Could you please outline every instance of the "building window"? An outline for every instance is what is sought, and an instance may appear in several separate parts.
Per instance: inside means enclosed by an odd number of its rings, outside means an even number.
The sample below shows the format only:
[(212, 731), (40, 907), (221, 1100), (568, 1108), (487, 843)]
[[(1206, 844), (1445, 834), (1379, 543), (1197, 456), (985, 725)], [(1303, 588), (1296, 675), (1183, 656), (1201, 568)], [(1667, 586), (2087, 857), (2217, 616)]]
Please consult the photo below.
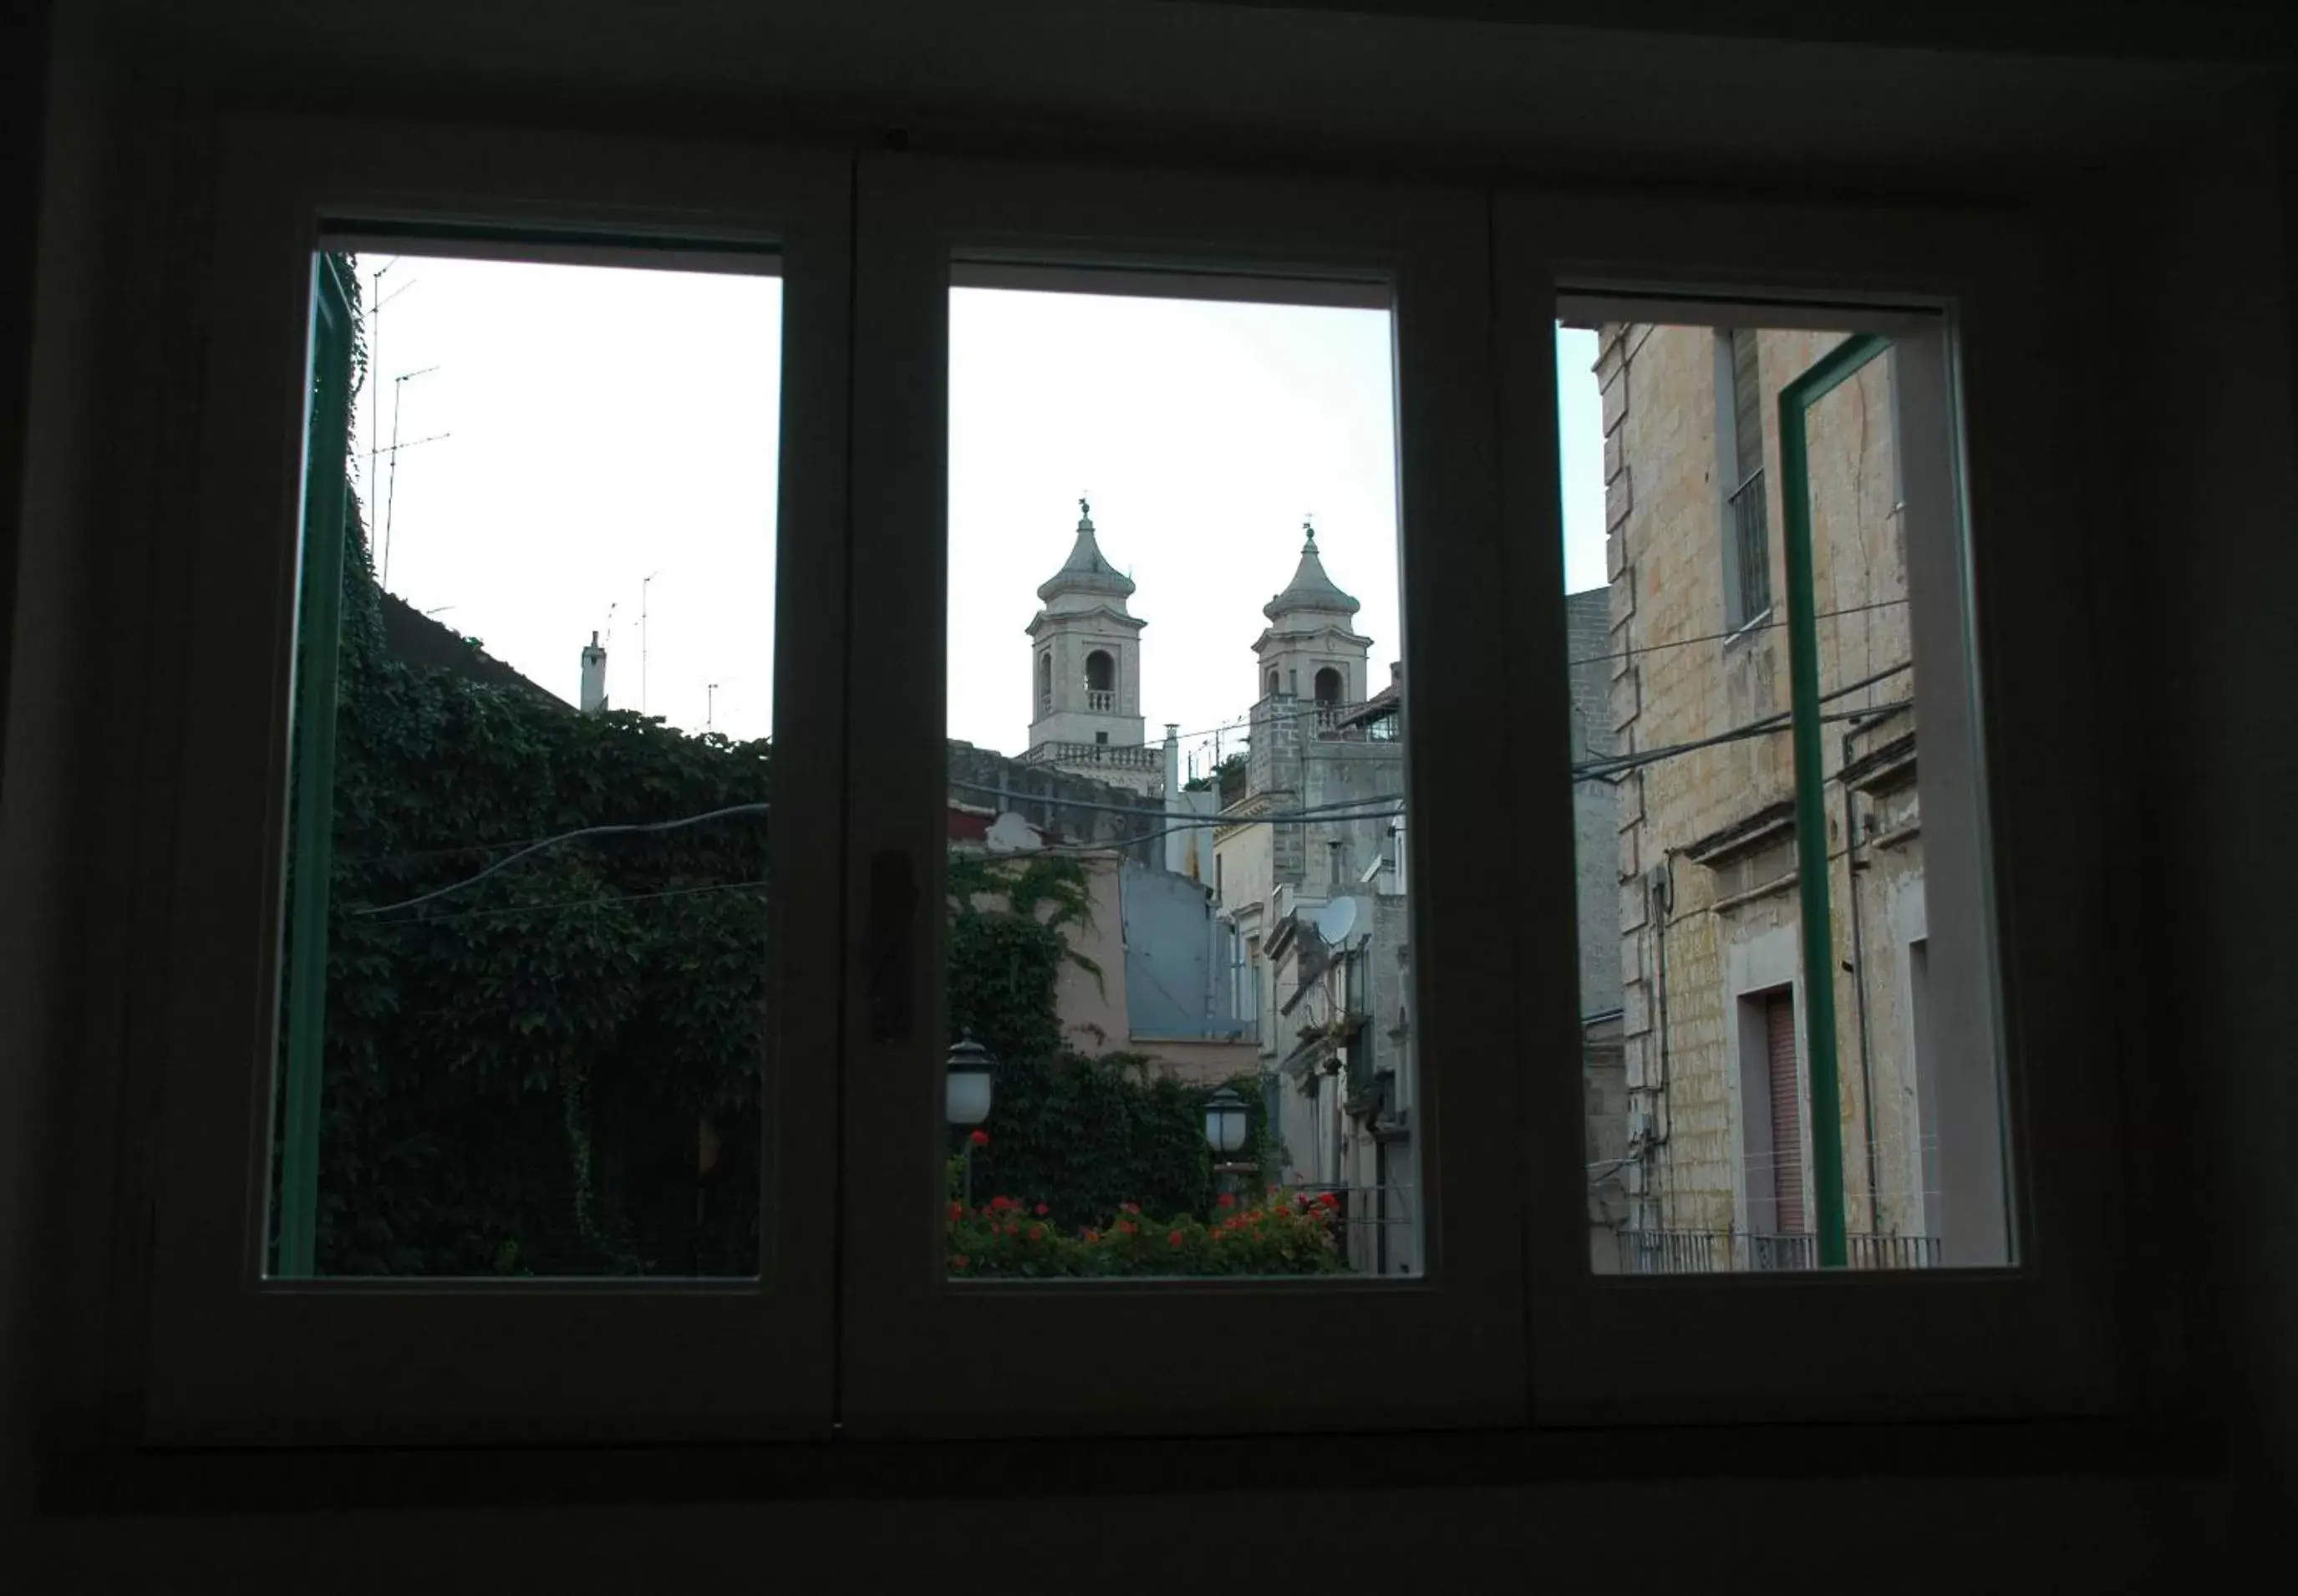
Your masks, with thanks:
[(1734, 630), (1756, 620), (1771, 609), (1770, 555), (1760, 376), (1759, 334), (1755, 328), (1734, 327), (1720, 334), (1717, 351), (1717, 445), (1725, 485), (1722, 537), (1725, 623)]
[(1053, 663), (1051, 651), (1039, 654), (1037, 675), (1037, 711), (1040, 717), (1050, 715), (1053, 708)]
[(1801, 1236), (1806, 1230), (1803, 1160), (1803, 1119), (1798, 1065), (1795, 1007), (1791, 990), (1782, 989), (1743, 1001), (1762, 1046), (1752, 1056), (1743, 1054), (1742, 1104), (1748, 1125), (1747, 1170), (1750, 1228), (1757, 1236)]
[(1087, 655), (1086, 662), (1086, 680), (1088, 710), (1097, 713), (1113, 713), (1117, 707), (1117, 675), (1115, 661), (1106, 650), (1095, 649)]
[(1939, 1129), (1940, 1089), (1938, 1065), (1931, 1043), (1930, 958), (1928, 939), (1914, 939), (1908, 943), (1909, 997), (1908, 1021), (1916, 1076), (1916, 1176), (1919, 1182), (1920, 1211), (1926, 1235), (1939, 1235), (1945, 1180)]

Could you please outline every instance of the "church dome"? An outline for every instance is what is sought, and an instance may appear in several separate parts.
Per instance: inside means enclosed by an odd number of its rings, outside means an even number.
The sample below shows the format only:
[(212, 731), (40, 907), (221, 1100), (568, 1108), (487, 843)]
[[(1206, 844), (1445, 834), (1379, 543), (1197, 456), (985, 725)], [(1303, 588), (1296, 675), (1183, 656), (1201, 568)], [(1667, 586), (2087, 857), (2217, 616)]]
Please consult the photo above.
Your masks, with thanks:
[(1109, 564), (1098, 547), (1087, 501), (1080, 500), (1080, 515), (1071, 551), (1059, 570), (1037, 590), (1039, 600), (1048, 602), (1070, 595), (1096, 595), (1115, 598), (1121, 610), (1124, 600), (1136, 591), (1136, 583)]
[(1303, 524), (1306, 538), (1298, 566), (1286, 588), (1263, 607), (1265, 616), (1274, 622), (1291, 613), (1306, 611), (1352, 616), (1360, 608), (1358, 600), (1336, 586), (1326, 573), (1318, 555), (1313, 526)]

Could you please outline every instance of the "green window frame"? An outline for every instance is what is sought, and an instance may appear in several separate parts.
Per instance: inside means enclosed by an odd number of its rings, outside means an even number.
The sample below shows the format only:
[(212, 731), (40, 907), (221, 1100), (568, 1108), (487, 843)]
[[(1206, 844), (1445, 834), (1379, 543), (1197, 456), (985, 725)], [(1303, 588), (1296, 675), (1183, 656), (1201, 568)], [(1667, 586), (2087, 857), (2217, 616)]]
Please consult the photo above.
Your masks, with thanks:
[(335, 749), (347, 502), (346, 451), (355, 344), (351, 297), (337, 258), (320, 252), (313, 257), (309, 394), (302, 479), (302, 520), (291, 762), (291, 815), (285, 937), (285, 1028), (275, 1193), (275, 1278), (306, 1278), (314, 1273), (328, 941), (327, 913), (331, 876)]

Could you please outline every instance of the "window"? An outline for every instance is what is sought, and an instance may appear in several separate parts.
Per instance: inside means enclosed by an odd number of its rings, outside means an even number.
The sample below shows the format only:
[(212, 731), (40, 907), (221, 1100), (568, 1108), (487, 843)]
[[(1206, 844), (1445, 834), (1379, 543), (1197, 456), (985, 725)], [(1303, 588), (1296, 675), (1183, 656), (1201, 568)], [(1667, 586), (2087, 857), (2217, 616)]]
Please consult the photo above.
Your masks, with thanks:
[(1806, 1237), (1802, 1091), (1792, 992), (1783, 989), (1740, 1000), (1740, 1112), (1745, 1130), (1746, 1229), (1757, 1267), (1765, 1267), (1779, 1244)]
[[(1076, 1425), (1081, 1402), (1117, 1423), (1205, 1398), (1204, 1369), (1153, 1358), (1069, 1370), (1024, 1352), (1056, 1321), (1074, 1344), (1154, 1337), (1242, 1349), (1216, 1376), (1228, 1410), (1257, 1427), (1324, 1401), (1282, 1371), (1295, 1333), (1437, 1336), (1513, 1298), (1514, 1267), (1470, 1239), (1510, 1232), (1506, 1121), (1474, 1109), (1514, 1090), (1504, 1056), (1466, 1041), (1496, 1021), (1505, 990), (1466, 973), (1500, 951), (1418, 921), (1421, 899), (1333, 871), (1333, 860), (1374, 861), (1401, 811), (1451, 804), (1457, 828), (1498, 796), (1466, 773), (1475, 739), (1440, 710), (1428, 740), (1377, 738), (1289, 695), (1326, 670), (1327, 711), (1341, 704), (1358, 660), (1398, 662), (1411, 634), (1417, 692), (1500, 668), (1479, 624), (1492, 593), (1437, 550), (1491, 535), (1492, 517), (1442, 508), (1464, 484), (1437, 446), (1477, 453), (1478, 404), (1443, 399), (1483, 339), (1475, 209), (1158, 179), (1076, 184), (1042, 173), (940, 168), (930, 198), (893, 162), (864, 204), (885, 227), (863, 259), (861, 314), (886, 332), (856, 373), (864, 412), (897, 393), (945, 396), (868, 442), (872, 459), (947, 459), (947, 478), (856, 461), (858, 563), (880, 575), (889, 649), (870, 656), (851, 702), (874, 707), (854, 743), (856, 848), (922, 858), (920, 974), (910, 1029), (881, 1027), (857, 1068), (882, 1082), (847, 1121), (854, 1157), (888, 1172), (847, 1216), (856, 1335), (845, 1369), (851, 1424)], [(994, 683), (1021, 636), (1079, 661), (1085, 690), (1115, 696), (1090, 722), (1021, 729), (998, 720)], [(1522, 1362), (1474, 1353), (1384, 1383), (1371, 1423), (1476, 1386), (1506, 1404)], [(991, 1105), (979, 1123), (948, 1124), (943, 1096), (916, 1090), (968, 1037), (992, 1054)], [(1209, 881), (1263, 988), (1228, 1013), (1207, 925)], [(1409, 1096), (1351, 1089), (1370, 1056), (1347, 984), (1355, 967), (1385, 1072), (1413, 1079)], [(1008, 853), (939, 834), (961, 801), (1003, 810), (990, 830), (1029, 841)], [(1203, 1140), (1207, 1105), (1222, 1091), (1244, 1108), (1244, 1146), (1216, 1153)], [(939, 715), (918, 716), (872, 685), (940, 674)], [(1436, 864), (1429, 883), (1453, 903), (1492, 889)], [(946, 792), (923, 789), (915, 767), (946, 748)], [(1192, 793), (1171, 773), (1211, 764), (1225, 780)], [(1382, 1184), (1448, 1197), (1382, 1210)], [(1149, 718), (1176, 726), (1174, 744), (1147, 740)], [(1445, 973), (1441, 996), (1416, 991), (1426, 971)], [(1398, 384), (1409, 360), (1442, 378)], [(1446, 1125), (1441, 1171), (1429, 1127)]]
[(1716, 340), (1716, 440), (1724, 492), (1721, 543), (1726, 627), (1736, 630), (1763, 616), (1772, 608), (1769, 516), (1765, 481), (1765, 417), (1760, 339), (1757, 328), (1737, 327), (1719, 332)]
[[(1544, 901), (1575, 904), (1577, 937), (1527, 953), (1525, 1009), (1576, 1040), (1579, 1068), (1533, 1079), (1527, 1123), (1545, 1194), (1533, 1220), (1540, 1410), (1558, 1415), (1838, 1411), (1885, 1387), (1915, 1406), (1994, 1403), (2045, 1386), (2084, 1411), (2113, 1385), (2097, 1323), (2112, 1318), (2114, 1197), (2100, 1145), (2076, 1129), (2095, 1083), (2070, 1037), (2104, 1046), (2103, 1026), (2053, 960), (1995, 930), (2039, 852), (2080, 870), (2052, 829), (2078, 790), (2014, 749), (2020, 732), (2070, 746), (2029, 690), (1995, 690), (1982, 634), (2017, 658), (2038, 616), (2067, 614), (2066, 570), (2081, 566), (2078, 530), (2022, 484), (2021, 448), (2049, 449), (2009, 393), (2054, 369), (2049, 342), (2020, 322), (2025, 257), (2014, 229), (1968, 219), (1849, 219), (1757, 204), (1669, 211), (1528, 194), (1499, 212), (1502, 304), (1553, 306), (1553, 335), (1515, 344), (1503, 426), (1559, 446), (1505, 453), (1523, 524), (1549, 530), (1516, 568), (1558, 595), (1539, 623), (1561, 666), (1520, 731), (1556, 760), (1552, 836), (1572, 864), (1537, 859)], [(1732, 626), (1710, 511), (1734, 467), (1708, 442), (1724, 372), (1754, 344), (1776, 562), (1767, 613)], [(1798, 1184), (1755, 1162), (1793, 1118), (1800, 1133), (1802, 1236), (1789, 1236)], [(1966, 437), (1963, 385), (1983, 363), (1988, 426)], [(1695, 1321), (1714, 1354), (1692, 1371), (1666, 1350)], [(1580, 261), (1633, 260), (1638, 287), (1610, 287)], [(1808, 304), (1772, 286), (1819, 276), (1839, 286)], [(1783, 1026), (1791, 999), (1799, 1094), (1787, 1097)], [(1936, 1130), (1939, 1201), (1928, 1202), (1924, 1151)]]
[[(973, 888), (947, 920), (944, 966), (951, 1042), (971, 1034), (999, 1061), (993, 1108), (963, 1133), (947, 1250), (952, 1279), (976, 1289), (1046, 1276), (1073, 1283), (1370, 1272), (1376, 1144), (1401, 1169), (1416, 1153), (1410, 1130), (1371, 1088), (1371, 1031), (1398, 1023), (1409, 981), (1366, 982), (1368, 961), (1404, 945), (1411, 904), (1352, 876), (1405, 804), (1406, 747), (1343, 718), (1347, 660), (1394, 653), (1400, 611), (1393, 443), (1393, 321), (1378, 285), (1351, 304), (1288, 302), (1265, 280), (1256, 299), (1144, 292), (1139, 279), (984, 272), (961, 257), (952, 269), (949, 731), (998, 766), (965, 778), (1038, 830), (1040, 856), (1007, 859), (956, 846), (947, 868)], [(998, 728), (995, 700), (971, 689), (1017, 633), (1075, 646), (1083, 662), (1082, 758), (1057, 728)], [(1280, 1057), (1267, 1064), (1209, 980), (1205, 909), (1278, 948)], [(1242, 733), (1262, 750), (1234, 802), (1205, 806), (1213, 900), (1172, 845), (1167, 758), (1217, 759), (1216, 740)], [(1196, 1134), (1214, 1089), (1258, 1105), (1269, 1068), (1281, 1085), (1278, 1114), (1208, 1161)], [(1052, 457), (1103, 487), (1076, 508), (1054, 499), (1038, 539), (1017, 539)], [(1262, 479), (1316, 476), (1322, 526), (1275, 509)], [(1270, 667), (1310, 676), (1314, 706), (1256, 707), (1258, 682)], [(1119, 685), (1136, 636), (1160, 641), (1159, 667)], [(1151, 746), (1136, 710), (1155, 707), (1179, 747)], [(1290, 549), (1255, 533), (1257, 516), (1299, 540)], [(1116, 1134), (1103, 1094), (1126, 1104)], [(1194, 574), (1217, 567), (1235, 579), (1203, 584)], [(1160, 1123), (1173, 1154), (1149, 1155)], [(1296, 1172), (1330, 1198), (1287, 1187)]]
[[(1098, 713), (1115, 713), (1117, 707), (1115, 663), (1108, 652), (1096, 649), (1087, 654), (1086, 660), (1086, 680), (1088, 710)], [(1100, 740), (1107, 740), (1104, 732)]]
[[(772, 729), (773, 476), (781, 284), (771, 270), (650, 270), (642, 254), (599, 266), (372, 252), (327, 253), (318, 269), (368, 303), (369, 404), (351, 416), (343, 516), (309, 511), (295, 745), (271, 1275), (277, 1277), (755, 1276), (760, 1265), (759, 1195), (776, 1182), (761, 1136), (766, 1079), (766, 773)], [(729, 336), (754, 347), (757, 360), (727, 364), (716, 352)], [(627, 709), (610, 708), (609, 670), (628, 673)]]
[[(347, 128), (293, 170), (225, 159), (219, 181), (233, 217), (208, 260), (201, 367), (225, 402), (199, 438), (200, 513), (186, 525), (187, 644), (200, 655), (206, 758), (186, 763), (177, 799), (202, 846), (178, 914), (148, 934), (168, 983), (162, 1074), (171, 1110), (153, 1202), (149, 1424), (159, 1435), (456, 1435), (579, 1412), (588, 1435), (632, 1435), (674, 1414), (682, 1430), (823, 1435), (828, 1424), (830, 1224), (793, 1200), (826, 1184), (831, 1151), (773, 1127), (828, 1115), (832, 1077), (779, 1062), (833, 1056), (836, 1018), (780, 994), (833, 988), (838, 955), (783, 929), (836, 917), (837, 710), (790, 684), (836, 679), (844, 654), (844, 403), (846, 191), (809, 162), (583, 170), (541, 141), (472, 135), (454, 146)], [(331, 209), (351, 189), (413, 195), (384, 226)], [(280, 415), (303, 417), (302, 455), (280, 448)], [(527, 221), (473, 231), (472, 213)]]
[[(1604, 459), (1624, 513), (1608, 519), (1605, 584), (1569, 596), (1581, 893), (1591, 1268), (1723, 1271), (2006, 1264), (2013, 1260), (2000, 1162), (2001, 1090), (1993, 996), (1981, 969), (1967, 966), (1958, 1049), (1972, 1071), (1963, 1087), (1996, 1125), (1968, 1148), (1962, 1206), (1926, 1200), (1920, 1087), (1928, 1068), (1909, 1020), (1909, 940), (1938, 876), (1966, 903), (1982, 865), (1972, 823), (1936, 774), (1972, 757), (1920, 732), (1930, 678), (1914, 668), (1924, 623), (1896, 467), (1913, 414), (1891, 397), (1899, 368), (1883, 335), (1748, 325), (1714, 329), (1654, 322), (1592, 322), (1594, 394), (1569, 390), (1591, 420), (1578, 446)], [(1749, 399), (1758, 370), (1781, 373), (1790, 601), (1720, 636), (1700, 584), (1648, 575), (1699, 569), (1681, 558), (1706, 534), (1680, 485), (1704, 467), (1680, 451), (1685, 416), (1698, 413), (1712, 348), (1745, 484), (1761, 480), (1761, 410)], [(1697, 1102), (1730, 1103), (1730, 1139), (1689, 1132)], [(1984, 922), (1965, 921), (1954, 934), (1974, 952), (1988, 945)]]
[[(366, 1439), (428, 1413), (500, 1435), (558, 1411), (572, 1434), (920, 1434), (1298, 1428), (1332, 1420), (1334, 1387), (1299, 1377), (1304, 1345), (1442, 1345), (1348, 1392), (1352, 1425), (1432, 1427), (1585, 1413), (1716, 1414), (1788, 1391), (1810, 1411), (2002, 1405), (2045, 1369), (2070, 1410), (2093, 1401), (2106, 1339), (2079, 1204), (2095, 1194), (2060, 1040), (2098, 1035), (2017, 940), (1996, 940), (1996, 817), (2019, 846), (2006, 887), (2079, 874), (2029, 804), (2054, 789), (2034, 706), (1981, 694), (1976, 603), (2060, 625), (2071, 602), (2021, 559), (2066, 537), (2063, 511), (1962, 440), (1957, 352), (1968, 326), (2000, 373), (2040, 349), (1983, 282), (1897, 300), (1747, 309), (1706, 285), (1575, 287), (1568, 260), (1706, 258), (1514, 198), (870, 161), (857, 231), (846, 166), (649, 178), (698, 186), (657, 211), (610, 183), (525, 211), (517, 161), (399, 176), (381, 145), (328, 145), (308, 175), (237, 176), (232, 211), (270, 220), (219, 244), (203, 355), (224, 397), (201, 431), (202, 486), (184, 608), (209, 758), (188, 762), (154, 964), (166, 969), (164, 1170), (153, 1199), (153, 1426), (197, 1435), (246, 1412)], [(420, 319), (372, 288), (389, 255), (405, 270), (512, 272), (532, 300), (468, 323), (499, 337), (568, 281), (696, 278), (733, 296), (649, 355), (740, 345), (772, 410), (731, 406), (715, 453), (772, 488), (715, 554), (636, 571), (638, 602), (577, 613), (534, 671), (487, 614), (400, 699), (523, 732), (482, 753), (555, 760), (549, 822), (464, 830), (487, 786), (420, 761), (346, 798), (376, 717), (345, 601), (454, 623), (492, 587), (556, 610), (589, 545), (538, 546), (518, 515), (449, 538), (420, 465), (487, 432), (426, 418), (475, 357), (417, 367)], [(1718, 347), (1774, 382), (1779, 592), (1736, 628), (1713, 559), (1703, 386)], [(499, 1096), (435, 1123), (363, 1103), (541, 1033)], [(338, 192), (463, 194), (435, 219), (295, 232)], [(525, 506), (609, 474), (598, 449), (467, 500)], [(1253, 411), (1161, 403), (1148, 429), (1108, 422), (1175, 368)], [(458, 1203), (430, 1253), (403, 1252), (398, 1199), (439, 1178)], [(376, 390), (351, 406), (354, 293), (383, 306)], [(1246, 518), (1178, 567), (1156, 563), (1209, 496)], [(1046, 1345), (1220, 1345), (1220, 1360), (1046, 1360)], [(1596, 478), (1592, 532), (1550, 474), (1550, 433)], [(1308, 1248), (1223, 1253), (1252, 1214), (1277, 1214)], [(310, 440), (296, 520), (277, 422), (300, 408)], [(459, 985), (431, 968), (471, 941), (511, 973)], [(727, 874), (721, 827), (757, 823), (761, 875)], [(747, 652), (695, 608), (692, 583), (740, 601)], [(996, 707), (1027, 648), (1034, 716), (999, 727)], [(1977, 583), (1964, 520), (2018, 526)], [(1547, 411), (1548, 359), (1576, 347), (1576, 387)], [(1814, 280), (1758, 253), (1731, 281)], [(755, 1070), (697, 1075), (737, 1043)], [(1208, 381), (1227, 360), (1271, 392)], [(1906, 244), (1853, 261), (1888, 277)], [(1235, 1107), (1244, 1145), (1203, 1132)], [(765, 799), (736, 765), (772, 760)]]

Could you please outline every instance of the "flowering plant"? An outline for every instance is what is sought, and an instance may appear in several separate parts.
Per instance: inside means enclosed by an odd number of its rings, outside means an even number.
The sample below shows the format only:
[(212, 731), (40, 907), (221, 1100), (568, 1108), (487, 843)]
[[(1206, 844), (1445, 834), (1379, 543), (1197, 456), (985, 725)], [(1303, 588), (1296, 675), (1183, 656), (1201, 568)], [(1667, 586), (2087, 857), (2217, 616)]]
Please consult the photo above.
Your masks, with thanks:
[(1336, 1197), (1272, 1187), (1255, 1196), (1223, 1199), (1210, 1221), (1177, 1214), (1161, 1222), (1143, 1218), (1138, 1203), (1122, 1203), (1106, 1224), (1062, 1232), (1041, 1220), (1025, 1223), (1022, 1216), (1045, 1212), (1045, 1204), (996, 1194), (976, 1208), (953, 1200), (946, 1215), (946, 1250), (950, 1275), (968, 1278), (1294, 1275), (1344, 1272), (1348, 1267), (1341, 1237), (1342, 1215)]

